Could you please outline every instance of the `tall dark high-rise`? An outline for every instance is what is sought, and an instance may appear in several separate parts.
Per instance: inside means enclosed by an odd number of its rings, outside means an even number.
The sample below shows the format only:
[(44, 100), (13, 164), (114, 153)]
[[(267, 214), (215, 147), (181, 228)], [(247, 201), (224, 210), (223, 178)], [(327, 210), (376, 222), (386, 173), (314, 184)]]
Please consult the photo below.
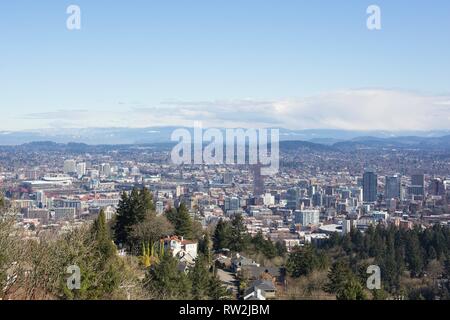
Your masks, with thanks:
[(287, 202), (286, 208), (291, 210), (295, 210), (298, 209), (299, 203), (299, 192), (298, 188), (290, 188), (292, 189), (288, 189), (287, 192), (286, 198)]
[(430, 193), (431, 195), (440, 196), (445, 195), (445, 186), (442, 180), (437, 178), (434, 178), (430, 183)]
[(378, 179), (377, 174), (372, 171), (366, 171), (363, 176), (363, 201), (366, 202), (376, 202), (377, 200), (377, 190), (378, 186), (377, 177)]
[(424, 174), (422, 173), (413, 173), (411, 176), (411, 185), (409, 189), (410, 194), (415, 195), (424, 195), (425, 191), (424, 184)]
[(416, 173), (411, 175), (411, 185), (416, 186), (424, 186), (424, 174), (422, 173)]
[(258, 164), (253, 166), (253, 196), (258, 197), (264, 194), (264, 180), (261, 174), (261, 164)]
[(394, 176), (386, 176), (385, 185), (385, 195), (384, 195), (386, 200), (395, 199), (400, 199), (401, 197), (401, 177), (396, 175)]

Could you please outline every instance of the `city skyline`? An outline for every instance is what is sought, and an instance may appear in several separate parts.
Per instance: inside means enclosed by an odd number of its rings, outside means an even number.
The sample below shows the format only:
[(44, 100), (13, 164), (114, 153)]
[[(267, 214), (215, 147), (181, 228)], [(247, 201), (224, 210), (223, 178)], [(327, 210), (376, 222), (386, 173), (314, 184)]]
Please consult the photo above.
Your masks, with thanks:
[[(0, 304), (12, 305), (7, 301), (146, 301), (148, 310), (161, 309), (165, 317), (273, 316), (292, 307), (297, 311), (312, 301), (450, 301), (450, 41), (450, 2), (446, 0), (425, 1), (389, 0), (301, 0), (157, 1), (19, 0), (0, 3), (0, 112)], [(169, 307), (158, 308), (161, 301), (170, 301)], [(337, 308), (323, 308), (335, 317)], [(126, 314), (135, 309), (120, 306)]]

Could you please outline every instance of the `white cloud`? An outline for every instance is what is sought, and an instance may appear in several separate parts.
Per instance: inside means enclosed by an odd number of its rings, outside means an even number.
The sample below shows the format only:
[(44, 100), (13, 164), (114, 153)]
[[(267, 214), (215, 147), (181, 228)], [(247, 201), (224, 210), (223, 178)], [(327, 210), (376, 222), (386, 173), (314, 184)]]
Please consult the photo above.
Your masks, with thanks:
[(252, 99), (206, 101), (180, 101), (164, 102), (154, 107), (130, 106), (127, 110), (112, 112), (96, 111), (93, 107), (88, 113), (83, 110), (74, 110), (70, 112), (58, 110), (57, 112), (28, 115), (27, 119), (47, 119), (49, 125), (59, 119), (69, 121), (72, 127), (137, 127), (170, 126), (192, 126), (195, 121), (202, 121), (205, 127), (276, 127), (292, 129), (327, 129), (404, 131), (405, 130), (433, 130), (450, 128), (450, 97), (425, 95), (408, 91), (373, 89), (362, 89), (358, 90), (342, 90), (307, 97), (292, 99), (281, 99), (272, 101)]
[[(321, 128), (359, 130), (421, 130), (448, 129), (450, 125), (449, 119), (450, 111), (449, 97), (423, 95), (416, 93), (404, 91), (373, 89), (365, 89), (361, 90), (348, 90), (336, 91), (308, 97), (295, 99), (283, 99), (275, 101), (241, 100), (233, 101), (185, 102), (171, 103), (165, 111), (182, 116), (180, 120), (200, 120), (211, 126), (236, 126), (240, 124), (256, 126), (277, 126), (292, 129), (317, 129)], [(160, 109), (161, 115), (165, 115), (164, 109)]]

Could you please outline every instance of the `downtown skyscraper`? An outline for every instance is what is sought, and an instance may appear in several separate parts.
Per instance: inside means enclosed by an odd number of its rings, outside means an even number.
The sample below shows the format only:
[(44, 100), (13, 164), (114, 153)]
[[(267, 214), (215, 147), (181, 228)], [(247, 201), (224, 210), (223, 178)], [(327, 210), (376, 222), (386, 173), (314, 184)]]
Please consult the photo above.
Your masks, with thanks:
[(397, 175), (393, 175), (395, 176), (386, 176), (385, 179), (385, 191), (384, 196), (386, 200), (391, 199), (400, 199), (401, 197), (401, 177)]
[(376, 173), (370, 170), (369, 170), (364, 173), (363, 178), (363, 201), (366, 202), (376, 202), (377, 200), (377, 191), (378, 185), (377, 178), (378, 178)]

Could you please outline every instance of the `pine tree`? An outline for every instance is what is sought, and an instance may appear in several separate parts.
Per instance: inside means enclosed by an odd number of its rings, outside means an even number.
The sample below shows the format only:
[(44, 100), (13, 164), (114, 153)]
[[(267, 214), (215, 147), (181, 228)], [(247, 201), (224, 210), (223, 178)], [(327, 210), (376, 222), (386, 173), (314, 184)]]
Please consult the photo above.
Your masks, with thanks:
[(118, 207), (114, 229), (115, 239), (116, 243), (126, 246), (131, 250), (138, 249), (140, 245), (138, 239), (133, 238), (133, 228), (144, 221), (148, 216), (153, 214), (154, 207), (151, 193), (145, 188), (140, 191), (136, 188), (134, 188), (129, 196), (123, 191)]
[(245, 226), (243, 222), (243, 217), (239, 214), (234, 216), (234, 217), (231, 221), (231, 239), (229, 239), (229, 247), (232, 251), (239, 252), (243, 251), (247, 249), (251, 241), (250, 237), (247, 232), (247, 228)]
[(256, 252), (260, 252), (264, 254), (266, 258), (270, 259), (274, 258), (277, 254), (277, 250), (275, 246), (271, 240), (269, 239), (266, 240), (263, 235), (261, 231), (259, 231), (255, 237), (253, 237), (251, 241)]
[(215, 229), (213, 237), (213, 245), (215, 250), (225, 249), (225, 248), (229, 249), (230, 247), (231, 233), (231, 224), (220, 219)]
[(382, 272), (382, 277), (385, 288), (392, 292), (399, 288), (400, 282), (400, 273), (401, 271), (397, 265), (395, 246), (395, 242), (393, 230), (389, 232), (385, 251), (383, 256), (379, 262)]
[(178, 209), (178, 223), (176, 227), (177, 234), (185, 237), (188, 239), (192, 239), (193, 237), (193, 222), (191, 217), (187, 208), (184, 204), (181, 204)]
[(342, 287), (340, 287), (336, 293), (336, 298), (339, 300), (364, 300), (368, 299), (361, 284), (356, 277), (352, 276), (344, 283)]
[(428, 260), (431, 261), (437, 259), (437, 253), (434, 247), (432, 246), (430, 246), (428, 250)]
[(264, 237), (261, 231), (259, 231), (252, 239), (251, 241), (256, 252), (262, 252), (264, 251), (265, 241)]
[(98, 218), (94, 222), (92, 229), (92, 233), (97, 244), (98, 249), (101, 255), (106, 259), (107, 259), (115, 255), (116, 251), (115, 245), (113, 244), (108, 227), (107, 227), (105, 215), (103, 208), (99, 214)]
[(276, 251), (277, 256), (282, 257), (284, 257), (286, 255), (287, 251), (286, 247), (281, 241), (277, 241), (275, 244)]
[(315, 270), (325, 268), (327, 264), (323, 255), (317, 253), (312, 246), (306, 246), (304, 247), (297, 247), (290, 253), (286, 264), (287, 270), (291, 275), (292, 277), (296, 278), (308, 275)]
[(418, 277), (422, 273), (424, 266), (423, 257), (421, 248), (419, 238), (418, 230), (413, 230), (408, 233), (407, 237), (406, 250), (406, 256), (408, 264), (408, 268), (411, 272), (411, 277)]
[(155, 209), (155, 207), (153, 201), (153, 197), (151, 193), (148, 189), (144, 187), (141, 191), (140, 194), (140, 202), (142, 213), (145, 216), (149, 214), (154, 213)]
[(212, 275), (209, 281), (208, 294), (211, 300), (219, 300), (226, 299), (230, 297), (230, 295), (227, 291), (225, 286), (223, 285), (221, 281), (216, 275)]
[(210, 274), (207, 268), (207, 263), (205, 262), (205, 258), (200, 254), (196, 260), (195, 265), (191, 270), (188, 275), (189, 278), (192, 284), (192, 296), (194, 300), (204, 300), (208, 299), (210, 280)]
[(114, 228), (114, 234), (116, 243), (120, 245), (128, 245), (128, 240), (130, 228), (132, 224), (131, 221), (131, 208), (129, 198), (126, 192), (123, 192), (120, 199), (117, 211), (115, 223)]
[(336, 298), (339, 300), (363, 300), (368, 299), (366, 295), (360, 281), (346, 264), (342, 261), (338, 261), (334, 263), (328, 274), (328, 283), (325, 285), (324, 290), (329, 293), (336, 294)]
[(186, 300), (190, 298), (191, 292), (191, 284), (188, 278), (184, 272), (178, 270), (178, 260), (169, 253), (166, 253), (162, 258), (160, 263), (150, 269), (146, 276), (144, 283), (145, 288), (150, 291), (151, 294), (155, 295), (157, 299), (166, 300), (181, 299)]
[(349, 267), (342, 261), (336, 261), (332, 266), (328, 274), (328, 283), (325, 285), (324, 290), (329, 293), (335, 294), (342, 289), (346, 281), (351, 278), (351, 271)]
[(166, 214), (167, 219), (172, 223), (175, 229), (175, 233), (179, 236), (182, 236), (188, 239), (193, 239), (193, 222), (188, 210), (186, 206), (182, 203), (177, 209), (174, 208)]
[(207, 231), (199, 241), (198, 246), (199, 253), (204, 256), (206, 261), (208, 265), (211, 265), (212, 261), (212, 251), (211, 253), (212, 248), (212, 244), (210, 236), (208, 232)]
[(134, 225), (144, 220), (146, 215), (146, 208), (144, 203), (142, 202), (144, 197), (142, 194), (142, 191), (140, 191), (136, 188), (134, 188), (131, 193), (129, 200), (130, 206), (130, 216), (129, 214), (130, 222), (130, 226)]

